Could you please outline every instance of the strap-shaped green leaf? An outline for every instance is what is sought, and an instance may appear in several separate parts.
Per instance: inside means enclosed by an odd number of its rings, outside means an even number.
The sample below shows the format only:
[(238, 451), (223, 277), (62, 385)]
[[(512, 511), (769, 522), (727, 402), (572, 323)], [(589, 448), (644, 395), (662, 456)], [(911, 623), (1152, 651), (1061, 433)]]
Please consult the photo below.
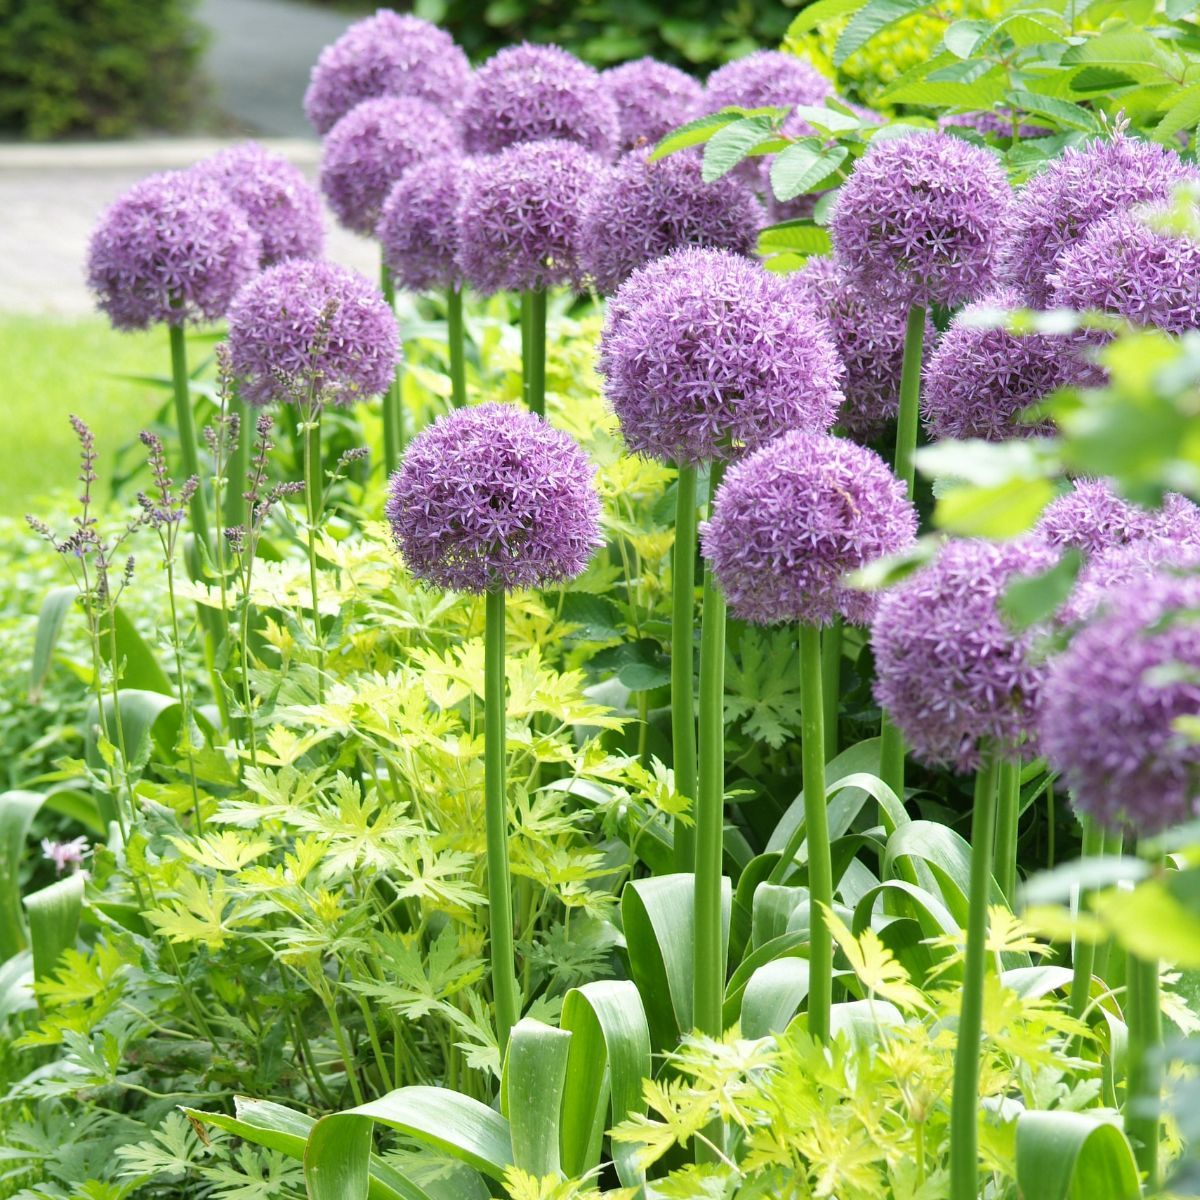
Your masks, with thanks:
[(796, 957), (785, 957), (773, 960), (758, 968), (749, 979), (742, 996), (741, 1028), (745, 1037), (756, 1038), (783, 1031), (807, 997), (809, 984), (809, 965), (807, 959)]
[(75, 945), (82, 908), (85, 879), (83, 873), (75, 873), (25, 897), (23, 902), (28, 916), (30, 944), (33, 958), (34, 980), (42, 980), (52, 974), (64, 950)]
[(42, 794), (21, 790), (11, 790), (0, 794), (0, 963), (22, 950), (26, 943), (20, 892), (19, 870), (29, 829), (36, 814), (43, 802)]
[(54, 651), (66, 617), (78, 594), (78, 590), (73, 586), (65, 586), (51, 590), (46, 596), (39, 611), (30, 674), (29, 700), (33, 705), (40, 702), (41, 690), (52, 664)]
[(1117, 1125), (1087, 1114), (1064, 1111), (1042, 1112), (1025, 1112), (1018, 1117), (1016, 1136), (1016, 1168), (1018, 1188), (1022, 1195), (1040, 1200), (1136, 1200), (1141, 1194), (1137, 1167), (1132, 1149), (1125, 1135)]
[(508, 1120), (512, 1143), (512, 1157), (518, 1168), (540, 1178), (561, 1174), (560, 1124), (572, 1034), (568, 1031), (555, 1028), (535, 1019), (525, 1018), (513, 1026), (505, 1059), (501, 1090), (503, 1114)]

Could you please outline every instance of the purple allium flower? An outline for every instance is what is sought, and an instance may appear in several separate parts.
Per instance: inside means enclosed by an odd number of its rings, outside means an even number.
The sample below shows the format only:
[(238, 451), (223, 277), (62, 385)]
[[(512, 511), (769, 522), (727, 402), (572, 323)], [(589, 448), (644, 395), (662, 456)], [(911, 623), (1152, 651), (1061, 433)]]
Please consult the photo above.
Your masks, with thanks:
[(426, 159), (408, 168), (393, 186), (384, 204), (375, 234), (382, 245), (384, 261), (398, 283), (405, 289), (419, 292), (458, 286), (461, 280), (457, 211), (467, 175), (475, 160), (448, 153)]
[(1117, 494), (1107, 479), (1081, 479), (1075, 481), (1071, 490), (1054, 500), (1043, 511), (1033, 532), (1054, 548), (1076, 548), (1088, 557), (1110, 548), (1127, 544), (1151, 533), (1150, 514)]
[(282, 155), (268, 150), (256, 142), (250, 141), (219, 152), (193, 168), (224, 190), (245, 215), (252, 229), (260, 236), (262, 243), (262, 266), (269, 266), (289, 258), (319, 258), (324, 244), (321, 198), (298, 169)]
[(1080, 358), (1078, 343), (1068, 337), (1034, 333), (1012, 333), (1001, 325), (982, 323), (989, 314), (1022, 307), (1018, 294), (1013, 289), (1001, 289), (958, 313), (938, 343), (925, 368), (922, 401), (923, 417), (933, 438), (978, 438), (994, 441), (1051, 434), (1055, 427), (1051, 420), (1028, 423), (1021, 420), (1022, 411), (1043, 400), (1057, 388), (1090, 379), (1096, 370)]
[(477, 159), (464, 185), (457, 215), (460, 266), (465, 280), (484, 295), (503, 290), (542, 289), (565, 284), (580, 285), (581, 270), (578, 258), (579, 229), (584, 200), (605, 168), (597, 156), (580, 146), (563, 140), (517, 144), (495, 155)]
[(495, 154), (514, 144), (551, 140), (575, 142), (606, 159), (612, 159), (620, 143), (618, 107), (596, 71), (559, 46), (522, 44), (501, 49), (477, 70), (467, 92), (461, 116), (463, 145), (470, 154)]
[(512, 590), (563, 582), (580, 574), (602, 541), (599, 530), (600, 507), (593, 481), (594, 470), (576, 441), (534, 414), (511, 404), (489, 403), (445, 414), (413, 440), (390, 482), (386, 512), (399, 552), (412, 573), (431, 586), (462, 591)]
[(1135, 213), (1123, 212), (1093, 223), (1081, 240), (1064, 250), (1057, 260), (1057, 269), (1048, 277), (1054, 306), (1080, 310), (1098, 309), (1143, 325), (1153, 325), (1175, 334), (1200, 327), (1200, 244), (1186, 234), (1152, 228)]
[(213, 184), (194, 172), (173, 171), (150, 176), (134, 185), (105, 210), (92, 234), (88, 254), (88, 284), (99, 305), (117, 329), (142, 329), (159, 322), (174, 324), (215, 320), (224, 316), (236, 291), (258, 271), (262, 243), (239, 206)]
[[(1011, 139), (1013, 132), (1011, 111), (1001, 109), (942, 114), (937, 120), (940, 128), (955, 127), (973, 129), (982, 135)], [(1027, 123), (1019, 123), (1017, 138), (1030, 138), (1048, 136), (1053, 131), (1045, 127)]]
[(902, 484), (874, 451), (829, 435), (796, 430), (780, 436), (731, 466), (716, 494), (711, 518), (702, 528), (702, 548), (733, 611), (740, 618), (763, 625), (795, 620), (814, 625), (827, 625), (839, 614), (855, 624), (867, 624), (872, 614), (876, 596), (844, 587), (842, 577), (874, 559), (903, 550), (914, 542), (918, 518)]
[(702, 179), (700, 156), (685, 151), (650, 163), (648, 148), (640, 148), (625, 155), (591, 191), (584, 203), (579, 242), (581, 264), (599, 292), (612, 293), (637, 268), (676, 249), (688, 246), (716, 248), (749, 255), (754, 251), (763, 219), (763, 208), (749, 187), (729, 174), (709, 184)]
[(857, 164), (835, 200), (830, 226), (836, 253), (848, 276), (865, 289), (896, 303), (954, 307), (984, 294), (992, 279), (1000, 236), (1011, 202), (1011, 190), (999, 158), (990, 150), (938, 132), (917, 133), (875, 142)]
[(846, 401), (839, 413), (838, 424), (853, 437), (866, 440), (879, 434), (897, 414), (906, 324), (905, 314), (894, 306), (879, 303), (849, 282), (837, 261), (830, 257), (811, 258), (801, 270), (783, 276), (786, 286), (812, 306), (827, 321), (846, 371), (843, 386)]
[(86, 837), (81, 836), (68, 841), (60, 842), (42, 838), (41, 845), (43, 858), (54, 864), (57, 875), (62, 875), (70, 868), (74, 873), (79, 870), (89, 849), (89, 844)]
[(620, 131), (619, 148), (628, 151), (643, 142), (655, 144), (668, 132), (698, 116), (702, 109), (704, 89), (696, 79), (675, 67), (646, 56), (603, 71), (601, 77), (617, 108)]
[(1125, 544), (1110, 547), (1093, 556), (1083, 567), (1070, 596), (1058, 614), (1059, 622), (1069, 625), (1086, 620), (1105, 607), (1110, 595), (1129, 585), (1173, 569), (1177, 571), (1200, 568), (1200, 539), (1183, 540), (1161, 535), (1150, 535)]
[(980, 762), (979, 743), (986, 739), (1003, 753), (1012, 754), (1034, 728), (1044, 667), (1034, 655), (1035, 632), (1015, 632), (1004, 619), (998, 603), (1013, 578), (1042, 571), (1053, 565), (1057, 554), (1036, 538), (1004, 543), (971, 540), (946, 543), (932, 562), (881, 596), (870, 632), (876, 667), (875, 697), (896, 722), (918, 758), (930, 764), (951, 764), (962, 770), (973, 769)]
[(472, 74), (465, 54), (447, 32), (422, 19), (381, 9), (372, 17), (357, 22), (322, 51), (314, 68), (304, 100), (305, 114), (318, 133), (326, 134), (345, 114), (365, 100), (386, 96), (409, 96), (430, 102), (449, 114), (457, 111)]
[(1200, 796), (1200, 744), (1175, 728), (1176, 719), (1200, 713), (1200, 577), (1164, 573), (1139, 580), (1109, 595), (1103, 612), (1076, 636), (1066, 650), (1052, 661), (1044, 681), (1039, 742), (1051, 764), (1063, 773), (1077, 810), (1108, 828), (1128, 825), (1140, 835), (1151, 835), (1195, 817)]
[(1162, 506), (1158, 511), (1149, 513), (1152, 535), (1177, 541), (1200, 545), (1200, 507), (1183, 495), (1176, 493), (1166, 493), (1163, 498)]
[(1070, 147), (1018, 190), (1000, 253), (998, 279), (1016, 288), (1030, 306), (1044, 308), (1051, 303), (1051, 286), (1047, 279), (1056, 269), (1061, 253), (1083, 236), (1094, 222), (1143, 202), (1160, 203), (1168, 201), (1175, 185), (1198, 176), (1173, 150), (1117, 132), (1111, 139), (1098, 139), (1081, 148)]
[(363, 102), (341, 119), (325, 138), (320, 175), (320, 186), (338, 220), (349, 229), (368, 235), (373, 234), (384, 202), (393, 185), (407, 168), (432, 156), (457, 150), (457, 133), (451, 119), (426, 101), (408, 97), (384, 97)]
[(713, 72), (708, 78), (705, 91), (705, 107), (710, 113), (733, 106), (749, 108), (798, 105), (818, 105), (835, 90), (833, 83), (803, 59), (782, 51), (760, 50), (724, 65)]
[(238, 294), (229, 314), (229, 350), (232, 373), (239, 379), (240, 394), (253, 405), (302, 402), (310, 395), (322, 404), (348, 405), (386, 392), (401, 354), (394, 315), (375, 285), (347, 267), (323, 261), (291, 260), (264, 271)]
[[(729, 459), (793, 428), (825, 432), (834, 422), (842, 397), (839, 387), (842, 370), (828, 325), (782, 282), (755, 263), (725, 250), (688, 250), (650, 264), (630, 277), (618, 292), (600, 341), (599, 366), (629, 449), (658, 459), (695, 464), (711, 459)], [(645, 287), (643, 272), (654, 282)]]

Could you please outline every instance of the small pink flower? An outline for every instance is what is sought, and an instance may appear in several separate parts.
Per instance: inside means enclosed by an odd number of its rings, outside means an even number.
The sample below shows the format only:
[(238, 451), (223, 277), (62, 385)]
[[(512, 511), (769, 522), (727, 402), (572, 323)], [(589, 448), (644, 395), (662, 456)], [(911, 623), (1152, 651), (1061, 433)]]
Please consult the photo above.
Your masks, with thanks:
[(73, 873), (80, 870), (85, 856), (89, 851), (88, 840), (81, 836), (69, 841), (57, 842), (50, 839), (42, 839), (41, 846), (44, 858), (54, 863), (57, 875), (62, 875), (70, 868)]

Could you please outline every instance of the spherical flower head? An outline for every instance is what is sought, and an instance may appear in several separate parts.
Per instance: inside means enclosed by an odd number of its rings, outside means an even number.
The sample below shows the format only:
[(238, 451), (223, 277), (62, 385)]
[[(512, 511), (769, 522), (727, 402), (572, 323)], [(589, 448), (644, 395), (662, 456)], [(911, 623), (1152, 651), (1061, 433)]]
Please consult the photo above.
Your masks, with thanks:
[(413, 440), (390, 483), (386, 511), (398, 550), (412, 574), (433, 587), (477, 593), (497, 589), (508, 591), (563, 582), (580, 574), (602, 541), (599, 531), (600, 506), (593, 482), (594, 471), (580, 447), (568, 435), (549, 426), (542, 418), (514, 405), (491, 403), (449, 412)]
[(1179, 718), (1200, 713), (1200, 578), (1165, 572), (1139, 580), (1109, 595), (1103, 610), (1052, 662), (1045, 679), (1039, 741), (1050, 763), (1063, 774), (1078, 812), (1111, 829), (1127, 826), (1143, 837), (1196, 817), (1200, 792), (1200, 744), (1174, 727)]
[(1011, 190), (999, 159), (991, 150), (939, 132), (917, 133), (875, 142), (857, 164), (836, 198), (830, 223), (835, 250), (848, 276), (866, 290), (897, 304), (954, 307), (983, 295), (992, 281), (999, 238), (1011, 201)]
[(1085, 234), (1092, 223), (1141, 203), (1162, 203), (1169, 200), (1175, 185), (1198, 176), (1173, 150), (1119, 133), (1107, 139), (1098, 139), (1081, 148), (1068, 148), (1025, 184), (1016, 195), (1007, 232), (1000, 253), (999, 280), (1016, 288), (1031, 307), (1046, 308), (1053, 299), (1049, 277), (1057, 268), (1061, 254)]
[(338, 220), (348, 229), (367, 235), (373, 234), (384, 202), (393, 185), (408, 167), (436, 155), (453, 152), (458, 148), (457, 132), (451, 119), (428, 102), (409, 97), (386, 97), (362, 102), (341, 119), (325, 138), (319, 184)]
[(397, 283), (405, 289), (417, 292), (457, 287), (462, 277), (458, 262), (459, 246), (457, 210), (473, 160), (454, 154), (442, 154), (415, 163), (400, 176), (385, 200), (376, 232), (382, 248), (384, 261)]
[[(1011, 138), (1013, 134), (1012, 114), (1010, 110), (982, 110), (959, 113), (942, 114), (938, 119), (938, 125), (942, 128), (952, 127), (972, 129), (986, 137)], [(1018, 125), (1017, 137), (1022, 139), (1047, 136), (1053, 131), (1041, 126), (1023, 122)]]
[(601, 78), (616, 106), (619, 123), (619, 149), (628, 150), (642, 143), (656, 143), (668, 132), (700, 115), (705, 91), (696, 79), (675, 67), (647, 56), (601, 72)]
[(1062, 252), (1048, 280), (1053, 289), (1052, 305), (1080, 310), (1099, 309), (1142, 325), (1156, 326), (1174, 334), (1200, 327), (1200, 243), (1185, 234), (1152, 227), (1142, 215), (1124, 211), (1094, 223), (1077, 243)]
[[(600, 341), (599, 367), (629, 450), (662, 460), (694, 465), (710, 459), (727, 460), (793, 428), (826, 432), (834, 422), (843, 397), (839, 389), (842, 368), (827, 325), (777, 277), (745, 258), (720, 250), (693, 250), (645, 268), (654, 278), (653, 290), (645, 289), (637, 271), (617, 293), (616, 316), (610, 314)], [(628, 308), (626, 290), (639, 302)]]
[(950, 764), (965, 772), (980, 763), (980, 746), (985, 740), (1004, 754), (1017, 754), (1024, 739), (1033, 734), (1044, 669), (1034, 653), (1035, 632), (1016, 632), (1003, 618), (999, 600), (1015, 578), (1045, 570), (1054, 564), (1057, 553), (1035, 538), (999, 544), (976, 540), (949, 542), (933, 561), (882, 596), (870, 631), (876, 670), (875, 697), (903, 732), (916, 757), (929, 764)]
[(726, 64), (714, 71), (708, 78), (705, 90), (705, 110), (714, 113), (728, 107), (752, 108), (793, 105), (818, 105), (835, 90), (832, 82), (804, 60), (792, 54), (773, 50), (760, 50)]
[(264, 271), (239, 293), (229, 313), (229, 348), (232, 373), (238, 378), (240, 394), (251, 403), (259, 406), (277, 402), (305, 404), (311, 399), (322, 404), (348, 405), (386, 392), (401, 354), (394, 314), (375, 286), (361, 275), (340, 265), (321, 261), (291, 260)]
[(138, 182), (106, 209), (93, 232), (89, 245), (87, 268), (88, 286), (116, 329), (143, 329), (162, 321), (174, 325), (222, 318), (238, 289), (258, 271), (262, 243), (240, 207), (210, 181), (193, 172), (172, 171), (151, 176)]
[(620, 137), (617, 105), (597, 72), (559, 46), (523, 44), (502, 49), (477, 70), (467, 92), (460, 118), (464, 148), (471, 154), (495, 154), (512, 145), (548, 140), (562, 140), (576, 143), (608, 160), (617, 152)]
[(321, 198), (298, 169), (283, 156), (251, 141), (221, 151), (198, 164), (195, 170), (221, 188), (244, 213), (250, 226), (261, 238), (262, 266), (269, 266), (289, 258), (319, 258), (325, 245)]
[(785, 285), (809, 304), (828, 324), (845, 369), (843, 388), (846, 400), (838, 415), (838, 424), (852, 437), (866, 441), (880, 434), (897, 414), (906, 324), (904, 313), (892, 305), (882, 304), (850, 282), (838, 262), (830, 257), (811, 258), (802, 269), (784, 276)]
[(1043, 511), (1035, 528), (1034, 533), (1052, 547), (1078, 549), (1087, 557), (1112, 547), (1125, 545), (1152, 532), (1149, 516), (1145, 510), (1118, 495), (1109, 481), (1102, 479), (1081, 479), (1074, 482), (1071, 490), (1050, 503)]
[(711, 518), (702, 529), (702, 548), (735, 616), (761, 625), (793, 621), (826, 626), (838, 615), (855, 624), (867, 624), (874, 608), (875, 596), (843, 586), (843, 577), (874, 559), (903, 550), (914, 542), (918, 519), (904, 487), (874, 451), (827, 434), (796, 431), (784, 434), (730, 467), (717, 492)]
[(478, 159), (464, 184), (457, 219), (460, 267), (467, 282), (484, 295), (503, 290), (543, 289), (566, 284), (579, 287), (583, 276), (578, 258), (579, 230), (584, 201), (604, 167), (598, 157), (575, 143), (560, 141), (518, 144), (495, 155)]
[(355, 23), (320, 53), (304, 98), (305, 114), (318, 133), (325, 135), (347, 113), (363, 101), (384, 96), (409, 96), (430, 102), (449, 114), (456, 112), (471, 78), (471, 68), (464, 52), (443, 29), (417, 17), (380, 9), (374, 16)]
[(1181, 543), (1200, 545), (1200, 506), (1178, 493), (1166, 493), (1161, 508), (1149, 514), (1152, 535)]
[(1055, 429), (1051, 420), (1022, 421), (1023, 411), (1048, 397), (1055, 389), (1090, 378), (1095, 370), (1080, 357), (1078, 343), (1068, 337), (1036, 333), (1013, 333), (994, 320), (1006, 311), (1022, 307), (1018, 294), (1013, 289), (1001, 289), (956, 314), (925, 367), (921, 409), (931, 437), (1001, 441), (1012, 438), (1048, 435)]
[(1114, 546), (1101, 551), (1085, 563), (1066, 602), (1057, 615), (1060, 624), (1071, 625), (1085, 621), (1104, 609), (1110, 596), (1140, 580), (1146, 580), (1164, 572), (1200, 569), (1200, 540), (1182, 540), (1159, 534), (1152, 534), (1122, 545)]
[(592, 190), (585, 201), (580, 230), (580, 257), (583, 268), (599, 292), (610, 294), (637, 268), (678, 248), (693, 246), (725, 249), (747, 256), (754, 251), (763, 221), (763, 208), (748, 186), (729, 174), (709, 184), (702, 179), (700, 156), (685, 152), (649, 162), (649, 148), (639, 148), (624, 156)]

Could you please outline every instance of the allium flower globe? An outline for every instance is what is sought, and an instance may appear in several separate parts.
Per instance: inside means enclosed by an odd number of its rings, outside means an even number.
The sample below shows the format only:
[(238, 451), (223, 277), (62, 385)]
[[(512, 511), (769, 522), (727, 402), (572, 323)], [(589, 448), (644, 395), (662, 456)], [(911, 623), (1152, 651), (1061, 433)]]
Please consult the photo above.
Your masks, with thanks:
[(390, 482), (386, 511), (400, 555), (413, 574), (431, 586), (462, 591), (515, 590), (561, 582), (581, 574), (601, 540), (599, 529), (600, 506), (593, 482), (593, 469), (579, 446), (570, 437), (524, 409), (501, 403), (489, 403), (448, 413), (414, 439)]
[[(599, 367), (605, 381), (605, 393), (616, 412), (629, 450), (662, 460), (694, 465), (710, 459), (726, 460), (793, 428), (826, 432), (835, 421), (842, 397), (839, 387), (842, 370), (827, 324), (779, 280), (751, 261), (725, 251), (693, 249), (644, 267), (655, 283), (645, 289), (637, 271), (618, 292), (601, 339)], [(627, 305), (627, 290), (637, 307)]]
[(654, 162), (648, 161), (649, 149), (637, 149), (624, 156), (591, 190), (584, 204), (580, 230), (580, 258), (584, 270), (600, 293), (612, 293), (637, 268), (676, 249), (688, 246), (718, 248), (748, 255), (754, 251), (763, 219), (763, 208), (748, 186), (729, 174), (709, 184), (703, 181), (699, 156), (684, 152)]
[(304, 402), (308, 396), (324, 404), (347, 405), (384, 393), (388, 388), (401, 353), (394, 315), (375, 286), (356, 272), (334, 263), (292, 260), (264, 271), (239, 293), (229, 313), (229, 347), (231, 371), (239, 380), (240, 394), (253, 405)]
[(825, 626), (839, 615), (856, 624), (868, 623), (876, 597), (843, 586), (843, 576), (877, 558), (903, 550), (915, 540), (918, 519), (904, 487), (875, 452), (827, 434), (795, 431), (782, 435), (730, 467), (717, 492), (711, 518), (702, 529), (702, 548), (735, 616), (762, 625), (793, 621)]
[(620, 141), (618, 109), (600, 74), (567, 51), (554, 45), (535, 46), (526, 43), (501, 49), (475, 72), (460, 117), (464, 149), (471, 154), (495, 154), (512, 145), (548, 140), (575, 142), (606, 159), (614, 157)]
[(87, 284), (116, 329), (143, 329), (160, 322), (179, 325), (189, 322), (217, 320), (225, 314), (237, 290), (258, 271), (262, 243), (239, 206), (209, 180), (193, 172), (174, 172), (152, 175), (134, 185), (105, 210), (91, 236), (87, 262)]
[(677, 68), (649, 57), (644, 57), (609, 69), (601, 73), (601, 78), (616, 106), (620, 128), (619, 149), (628, 151), (643, 142), (653, 144), (673, 129), (697, 117), (702, 111), (704, 89), (696, 79)]
[(1058, 614), (1059, 622), (1068, 625), (1084, 621), (1105, 608), (1110, 596), (1140, 580), (1146, 580), (1159, 574), (1200, 570), (1200, 539), (1182, 540), (1167, 536), (1153, 534), (1122, 545), (1110, 547), (1095, 555), (1084, 564), (1067, 601)]
[(1048, 281), (1053, 288), (1052, 305), (1080, 310), (1099, 309), (1142, 325), (1152, 325), (1176, 334), (1200, 327), (1200, 245), (1191, 237), (1165, 229), (1155, 229), (1144, 214), (1120, 213), (1094, 223), (1083, 238), (1062, 253)]
[(1109, 139), (1098, 139), (1081, 148), (1069, 147), (1017, 191), (1000, 255), (999, 280), (1016, 288), (1030, 307), (1045, 308), (1053, 301), (1050, 279), (1064, 251), (1077, 242), (1096, 221), (1141, 203), (1162, 203), (1168, 201), (1175, 186), (1198, 175), (1171, 149), (1118, 132)]
[(1148, 533), (1145, 512), (1116, 493), (1109, 481), (1101, 479), (1081, 479), (1074, 482), (1071, 490), (1051, 502), (1043, 511), (1034, 531), (1053, 547), (1078, 549), (1086, 555), (1092, 555), (1110, 547), (1123, 545)]
[(198, 164), (194, 169), (223, 189), (244, 214), (252, 229), (261, 237), (261, 265), (269, 266), (289, 258), (319, 258), (325, 245), (321, 198), (298, 169), (283, 156), (251, 141), (223, 150)]
[(381, 244), (384, 261), (398, 284), (406, 289), (418, 292), (457, 286), (461, 280), (457, 210), (473, 160), (454, 154), (444, 154), (422, 160), (409, 167), (394, 184), (384, 203), (376, 234)]
[(1023, 740), (1034, 733), (1044, 669), (1035, 651), (1036, 633), (1015, 631), (1004, 619), (998, 603), (1010, 583), (1018, 576), (1038, 573), (1053, 565), (1057, 553), (1035, 538), (1014, 542), (958, 541), (945, 544), (933, 561), (882, 595), (870, 631), (876, 669), (875, 697), (901, 730), (916, 757), (929, 764), (951, 764), (964, 772), (980, 764), (980, 743), (986, 740), (1005, 754), (1016, 754)]
[(939, 341), (925, 368), (921, 407), (929, 434), (935, 438), (980, 439), (995, 441), (1053, 433), (1054, 425), (1049, 419), (1033, 422), (1022, 420), (1023, 411), (1048, 397), (1055, 389), (1089, 378), (1095, 371), (1079, 357), (1079, 346), (1072, 338), (1036, 333), (1014, 333), (987, 318), (1022, 306), (1016, 291), (1004, 288), (957, 313)]
[(1143, 837), (1196, 817), (1200, 798), (1200, 744), (1175, 726), (1178, 719), (1200, 713), (1200, 577), (1164, 573), (1135, 582), (1110, 594), (1100, 615), (1074, 637), (1065, 651), (1052, 660), (1043, 689), (1040, 745), (1052, 766), (1063, 773), (1077, 811), (1108, 828), (1128, 827)]
[(808, 63), (794, 55), (776, 50), (760, 50), (721, 66), (709, 75), (705, 90), (705, 108), (709, 113), (736, 106), (749, 108), (792, 105), (818, 105), (834, 91), (833, 83)]
[(344, 34), (320, 53), (304, 98), (305, 114), (318, 133), (325, 134), (347, 113), (363, 101), (384, 96), (409, 96), (429, 102), (451, 114), (458, 109), (472, 73), (465, 53), (443, 29), (414, 16), (380, 9), (375, 15), (351, 25)]
[(572, 142), (551, 141), (516, 145), (496, 155), (477, 159), (464, 185), (457, 215), (460, 266), (465, 280), (484, 295), (503, 290), (543, 289), (561, 285), (582, 283), (578, 255), (579, 228), (584, 200), (604, 168), (598, 157)]
[(320, 186), (338, 220), (347, 228), (366, 235), (373, 235), (384, 202), (393, 186), (407, 168), (432, 156), (456, 151), (458, 143), (457, 131), (451, 119), (427, 102), (409, 97), (385, 97), (363, 102), (341, 119), (325, 138), (320, 174)]
[(1000, 159), (990, 150), (939, 132), (910, 134), (873, 143), (837, 195), (829, 225), (836, 253), (848, 277), (870, 293), (903, 305), (942, 305), (952, 308), (981, 296), (990, 285), (995, 267), (998, 242), (1011, 202), (1011, 191)]
[(854, 438), (871, 439), (883, 431), (898, 409), (905, 331), (905, 315), (893, 306), (879, 303), (849, 282), (837, 261), (830, 257), (812, 257), (802, 270), (783, 276), (786, 285), (827, 321), (845, 368), (843, 387), (845, 402), (838, 415), (838, 424)]
[[(943, 128), (952, 127), (972, 129), (984, 136), (1011, 138), (1013, 133), (1011, 112), (1006, 110), (982, 110), (959, 113), (950, 113), (939, 116), (938, 125)], [(1025, 122), (1020, 122), (1017, 135), (1020, 138), (1044, 137), (1051, 133), (1050, 129)]]

